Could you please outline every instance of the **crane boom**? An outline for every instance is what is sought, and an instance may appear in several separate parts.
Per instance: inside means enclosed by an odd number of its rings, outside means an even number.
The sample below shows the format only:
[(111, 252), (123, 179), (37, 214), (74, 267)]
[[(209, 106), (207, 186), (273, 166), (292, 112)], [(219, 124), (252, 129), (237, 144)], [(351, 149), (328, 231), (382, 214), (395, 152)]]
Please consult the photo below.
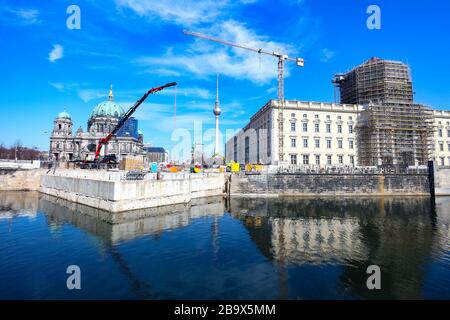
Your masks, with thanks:
[(166, 84), (162, 86), (156, 87), (149, 90), (138, 100), (135, 103), (125, 114), (124, 116), (119, 119), (118, 123), (109, 134), (105, 137), (100, 139), (96, 149), (95, 156), (95, 161), (98, 161), (102, 147), (108, 143), (117, 132), (131, 116), (142, 103), (146, 100), (148, 96), (159, 91), (161, 91), (167, 87), (176, 86), (177, 84), (176, 82), (172, 82)]
[(227, 41), (212, 37), (195, 32), (184, 30), (183, 32), (184, 34), (189, 35), (219, 43), (234, 47), (235, 47), (251, 51), (257, 53), (269, 55), (277, 57), (283, 57), (284, 60), (287, 60), (292, 61), (298, 63), (299, 67), (304, 65), (304, 59), (300, 58), (292, 58), (286, 55), (280, 54), (282, 53), (272, 52), (266, 51), (260, 48), (259, 49), (253, 48)]
[(251, 51), (256, 53), (268, 55), (273, 56), (278, 58), (278, 118), (278, 133), (279, 141), (278, 139), (279, 162), (284, 162), (284, 137), (283, 112), (285, 103), (284, 94), (284, 64), (285, 60), (290, 61), (296, 62), (296, 66), (303, 67), (304, 65), (304, 58), (292, 58), (287, 55), (281, 53), (275, 52), (271, 52), (261, 49), (262, 48), (257, 49), (238, 44), (232, 42), (226, 41), (199, 33), (183, 30), (184, 34), (215, 42), (226, 45)]

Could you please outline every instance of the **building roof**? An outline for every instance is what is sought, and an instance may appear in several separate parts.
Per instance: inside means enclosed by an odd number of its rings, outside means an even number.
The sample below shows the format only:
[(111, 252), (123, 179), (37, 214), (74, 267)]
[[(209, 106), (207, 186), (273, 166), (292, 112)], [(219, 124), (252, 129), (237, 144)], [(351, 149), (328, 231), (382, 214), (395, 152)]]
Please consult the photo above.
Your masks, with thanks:
[(62, 118), (71, 119), (70, 115), (65, 111), (61, 112), (57, 115), (56, 119), (57, 118)]

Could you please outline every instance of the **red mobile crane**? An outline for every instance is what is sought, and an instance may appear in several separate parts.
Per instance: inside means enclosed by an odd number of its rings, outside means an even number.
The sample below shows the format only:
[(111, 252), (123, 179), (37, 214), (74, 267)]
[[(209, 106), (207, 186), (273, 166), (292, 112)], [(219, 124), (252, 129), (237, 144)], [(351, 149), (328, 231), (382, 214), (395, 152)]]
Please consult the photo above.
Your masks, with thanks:
[(114, 136), (117, 132), (131, 116), (141, 104), (145, 101), (148, 96), (164, 89), (168, 87), (176, 86), (177, 84), (176, 82), (172, 82), (166, 84), (162, 86), (156, 87), (149, 90), (128, 110), (124, 116), (119, 119), (118, 123), (110, 133), (105, 137), (100, 139), (95, 152), (95, 158), (93, 162), (98, 166), (99, 162), (100, 153), (103, 146), (109, 143), (109, 142)]

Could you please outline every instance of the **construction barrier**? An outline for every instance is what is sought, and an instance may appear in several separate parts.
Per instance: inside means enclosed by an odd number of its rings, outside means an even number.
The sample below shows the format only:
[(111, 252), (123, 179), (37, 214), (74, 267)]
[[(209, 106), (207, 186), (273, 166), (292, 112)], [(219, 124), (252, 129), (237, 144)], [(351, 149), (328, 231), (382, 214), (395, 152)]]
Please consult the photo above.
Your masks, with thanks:
[(238, 163), (231, 163), (230, 168), (231, 172), (239, 172), (240, 170), (240, 164)]

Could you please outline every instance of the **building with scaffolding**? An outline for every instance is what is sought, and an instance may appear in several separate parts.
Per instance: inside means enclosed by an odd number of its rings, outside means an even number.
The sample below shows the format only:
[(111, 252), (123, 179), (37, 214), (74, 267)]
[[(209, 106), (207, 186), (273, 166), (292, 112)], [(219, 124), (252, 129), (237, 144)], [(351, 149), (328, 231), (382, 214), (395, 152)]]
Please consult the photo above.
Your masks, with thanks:
[(286, 100), (283, 110), (284, 128), (283, 152), (285, 156), (285, 163), (279, 162), (278, 155), (279, 134), (277, 125), (279, 113), (277, 100), (271, 100), (252, 116), (248, 124), (226, 142), (226, 157), (228, 162), (232, 161), (242, 163), (258, 163), (272, 165), (301, 165), (321, 167), (328, 166), (359, 166), (424, 165), (429, 160), (435, 160), (438, 166), (450, 166), (450, 112), (437, 110), (415, 103), (413, 97), (414, 93), (409, 66), (400, 62), (373, 58), (346, 73), (335, 75), (333, 82), (340, 95), (340, 103), (330, 103)]
[(433, 155), (434, 118), (432, 109), (422, 105), (414, 103), (413, 95), (414, 95), (410, 70), (408, 65), (398, 61), (385, 60), (378, 58), (372, 58), (344, 74), (335, 75), (333, 82), (339, 90), (341, 103), (353, 103), (366, 106), (359, 119), (356, 129), (357, 133), (358, 155), (359, 164), (367, 166), (382, 165), (424, 165)]

